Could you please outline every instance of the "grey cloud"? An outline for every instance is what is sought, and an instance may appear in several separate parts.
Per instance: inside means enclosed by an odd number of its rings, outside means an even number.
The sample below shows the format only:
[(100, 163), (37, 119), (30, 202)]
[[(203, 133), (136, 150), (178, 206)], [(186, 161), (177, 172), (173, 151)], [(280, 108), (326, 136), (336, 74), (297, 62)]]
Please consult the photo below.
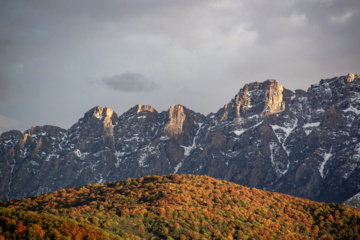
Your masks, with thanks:
[(10, 80), (4, 73), (0, 72), (0, 106), (2, 106), (4, 104), (11, 102), (13, 96), (12, 85)]
[(18, 127), (21, 123), (22, 122), (16, 119), (7, 117), (0, 114), (0, 135), (3, 132), (8, 131), (10, 129), (14, 129)]
[(1, 53), (7, 49), (5, 48), (7, 48), (13, 44), (13, 42), (11, 40), (7, 39), (2, 39), (4, 40), (0, 40), (0, 53)]
[[(355, 30), (358, 23), (358, 18), (360, 7), (360, 1), (356, 0), (352, 0), (334, 1), (330, 0), (320, 1), (291, 1), (281, 0), (274, 2), (261, 0), (259, 1), (253, 1), (245, 2), (240, 9), (245, 13), (239, 17), (240, 22), (245, 20), (250, 23), (250, 28), (259, 32), (258, 42), (270, 47), (274, 42), (282, 41), (284, 39), (292, 39), (295, 43), (298, 37), (313, 39), (332, 36), (338, 36), (339, 34), (350, 33), (355, 37), (359, 37), (359, 31)], [(347, 20), (346, 25), (334, 24), (334, 19), (339, 22)], [(353, 28), (352, 32), (349, 28)]]
[(126, 92), (150, 92), (154, 90), (157, 86), (157, 84), (156, 83), (145, 78), (142, 74), (129, 72), (126, 72), (119, 75), (109, 77), (102, 79), (102, 83), (106, 85), (110, 88), (116, 90)]

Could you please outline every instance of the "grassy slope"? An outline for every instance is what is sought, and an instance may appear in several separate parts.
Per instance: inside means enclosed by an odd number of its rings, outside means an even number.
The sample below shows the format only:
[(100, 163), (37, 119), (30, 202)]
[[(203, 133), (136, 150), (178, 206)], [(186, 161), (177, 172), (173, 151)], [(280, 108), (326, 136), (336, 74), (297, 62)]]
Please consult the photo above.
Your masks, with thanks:
[[(114, 238), (114, 234), (126, 238), (134, 239), (139, 238), (152, 239), (248, 239), (294, 239), (335, 238), (356, 239), (360, 230), (360, 211), (340, 204), (323, 204), (282, 194), (268, 192), (246, 187), (205, 176), (185, 175), (169, 175), (160, 177), (153, 176), (99, 185), (89, 185), (78, 188), (66, 189), (42, 195), (38, 197), (6, 202), (0, 202), (0, 206), (8, 208), (1, 211), (0, 221), (4, 211), (34, 211), (37, 215), (46, 213), (48, 217), (53, 216), (63, 221), (73, 221), (72, 224), (99, 233), (104, 238)], [(15, 234), (15, 229), (5, 229), (3, 225), (2, 233)], [(44, 236), (50, 232), (49, 228), (44, 230)]]

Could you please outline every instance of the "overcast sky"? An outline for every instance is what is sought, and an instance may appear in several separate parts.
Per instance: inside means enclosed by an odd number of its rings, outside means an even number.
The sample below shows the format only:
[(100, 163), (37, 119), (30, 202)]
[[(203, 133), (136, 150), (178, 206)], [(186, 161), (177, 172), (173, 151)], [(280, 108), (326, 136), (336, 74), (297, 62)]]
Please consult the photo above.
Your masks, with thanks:
[(23, 131), (34, 125), (48, 124), (68, 128), (94, 106), (110, 107), (119, 115), (137, 104), (151, 105), (160, 112), (175, 104), (181, 104), (195, 111), (205, 114), (216, 111), (231, 100), (244, 84), (252, 82), (262, 82), (268, 79), (275, 79), (286, 88), (291, 90), (307, 88), (323, 79), (350, 73), (360, 73), (360, 0), (354, 0), (228, 0), (178, 0), (76, 0), (47, 1), (37, 0), (0, 0), (0, 132), (15, 129)]

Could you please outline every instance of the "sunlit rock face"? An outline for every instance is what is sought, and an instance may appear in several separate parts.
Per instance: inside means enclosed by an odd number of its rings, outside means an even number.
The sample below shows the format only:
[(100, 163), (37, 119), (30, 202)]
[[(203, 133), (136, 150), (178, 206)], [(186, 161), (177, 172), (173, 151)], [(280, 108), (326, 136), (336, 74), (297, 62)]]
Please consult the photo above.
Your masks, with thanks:
[[(350, 72), (347, 76), (347, 82), (353, 82), (355, 78), (355, 75), (351, 73)], [(357, 77), (358, 79), (358, 76)]]
[(165, 136), (167, 136), (175, 140), (179, 145), (183, 145), (187, 146), (192, 144), (194, 134), (195, 134), (199, 127), (198, 124), (203, 122), (205, 117), (202, 115), (194, 112), (180, 105), (176, 105), (170, 107), (167, 113), (167, 118), (165, 126), (163, 131)]
[(166, 125), (163, 132), (169, 136), (175, 136), (180, 134), (183, 132), (183, 128), (184, 122), (186, 119), (186, 115), (184, 111), (184, 107), (180, 105), (174, 105), (176, 106), (171, 106), (169, 110), (169, 121)]
[(268, 116), (285, 110), (284, 91), (284, 87), (274, 80), (268, 80), (262, 83), (254, 83), (246, 84), (232, 100), (221, 109), (218, 111), (221, 113), (219, 121), (221, 122), (226, 121), (232, 121), (238, 124), (243, 124), (247, 123), (251, 125), (258, 121), (267, 117)]
[(5, 200), (31, 196), (62, 188), (84, 185), (88, 183), (98, 183), (148, 175), (161, 175), (170, 173), (203, 174), (248, 186), (274, 191), (325, 202), (342, 202), (360, 192), (360, 82), (359, 75), (349, 73), (348, 75), (321, 80), (319, 84), (311, 85), (307, 91), (302, 90), (290, 91), (274, 80), (245, 84), (231, 100), (215, 113), (211, 113), (205, 116), (180, 105), (171, 106), (167, 111), (158, 112), (150, 105), (137, 105), (118, 116), (112, 109), (100, 107), (93, 107), (68, 130), (52, 126), (36, 126), (23, 133), (16, 131), (5, 132), (0, 137), (0, 199)]

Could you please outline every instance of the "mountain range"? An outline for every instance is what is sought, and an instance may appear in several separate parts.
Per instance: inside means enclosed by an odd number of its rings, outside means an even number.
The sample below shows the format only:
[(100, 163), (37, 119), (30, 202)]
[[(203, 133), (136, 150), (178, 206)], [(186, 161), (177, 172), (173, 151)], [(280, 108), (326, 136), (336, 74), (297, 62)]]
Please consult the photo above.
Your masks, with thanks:
[(274, 80), (250, 83), (243, 86), (231, 101), (215, 113), (211, 113), (206, 116), (195, 112), (181, 105), (171, 106), (167, 111), (159, 112), (149, 105), (137, 105), (119, 116), (108, 107), (95, 107), (90, 110), (69, 129), (64, 129), (54, 126), (35, 126), (23, 133), (15, 130), (2, 133), (0, 137), (0, 200), (7, 201), (13, 199), (33, 196), (60, 189), (126, 179), (130, 177), (139, 178), (148, 175), (165, 175), (171, 173), (206, 175), (251, 187), (288, 194), (317, 201), (341, 203), (360, 192), (360, 76), (355, 74), (320, 80), (319, 84), (311, 85), (307, 91), (302, 90), (290, 91)]

